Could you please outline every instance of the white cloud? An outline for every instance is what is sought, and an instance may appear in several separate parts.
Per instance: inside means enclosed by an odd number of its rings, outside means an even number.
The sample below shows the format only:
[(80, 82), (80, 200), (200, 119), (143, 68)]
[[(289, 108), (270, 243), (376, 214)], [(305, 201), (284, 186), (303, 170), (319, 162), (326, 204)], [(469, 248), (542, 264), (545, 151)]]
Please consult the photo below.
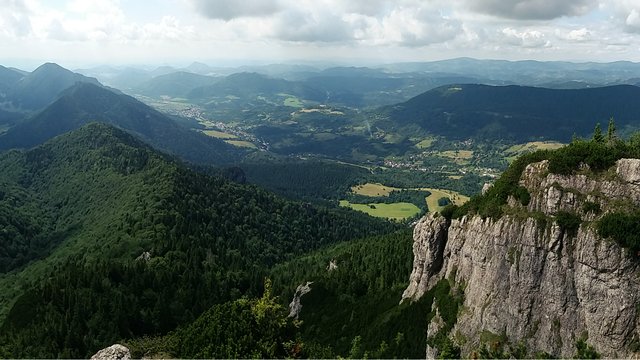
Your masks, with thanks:
[(501, 32), (501, 42), (518, 47), (528, 48), (532, 48), (551, 47), (551, 42), (547, 38), (545, 34), (540, 31), (536, 30), (529, 30), (519, 31), (513, 28), (504, 28)]

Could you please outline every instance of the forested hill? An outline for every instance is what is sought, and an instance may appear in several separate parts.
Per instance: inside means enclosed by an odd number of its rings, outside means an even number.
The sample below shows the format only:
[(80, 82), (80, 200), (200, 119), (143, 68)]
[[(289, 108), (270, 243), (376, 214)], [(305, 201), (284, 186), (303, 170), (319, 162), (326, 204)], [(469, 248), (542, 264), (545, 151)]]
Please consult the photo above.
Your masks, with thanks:
[(170, 118), (129, 96), (115, 93), (105, 88), (89, 83), (78, 83), (63, 92), (61, 97), (33, 118), (20, 123), (0, 136), (0, 149), (21, 148), (30, 148), (68, 131), (78, 128), (92, 121), (100, 121), (115, 125), (137, 135), (157, 148), (170, 152), (192, 162), (212, 164), (222, 164), (239, 158), (244, 152), (221, 140), (209, 137), (181, 126)]
[(25, 152), (12, 151), (0, 154), (0, 225), (4, 229), (0, 234), (0, 357), (86, 357), (118, 340), (149, 334), (162, 334), (191, 321), (212, 305), (247, 295), (259, 295), (268, 267), (324, 245), (393, 230), (396, 226), (351, 211), (323, 209), (284, 200), (252, 186), (240, 185), (193, 172), (152, 149), (130, 134), (108, 125), (93, 123)]
[(640, 128), (640, 87), (626, 85), (581, 89), (550, 89), (520, 86), (495, 86), (468, 84), (466, 85), (449, 85), (428, 91), (401, 104), (384, 108), (385, 119), (381, 123), (387, 126), (399, 128), (405, 127), (415, 129), (416, 124), (427, 132), (455, 139), (480, 138), (487, 139), (501, 139), (506, 138), (518, 141), (524, 141), (536, 139), (551, 139), (565, 142), (571, 139), (572, 135), (586, 136), (591, 133), (594, 123), (599, 121), (605, 123), (610, 117), (614, 117), (620, 129), (630, 126), (636, 128)]
[(15, 107), (30, 110), (35, 110), (40, 109), (46, 106), (56, 99), (62, 91), (80, 82), (93, 84), (97, 86), (102, 86), (95, 78), (87, 77), (70, 71), (54, 63), (45, 63), (13, 84), (9, 92), (9, 99)]

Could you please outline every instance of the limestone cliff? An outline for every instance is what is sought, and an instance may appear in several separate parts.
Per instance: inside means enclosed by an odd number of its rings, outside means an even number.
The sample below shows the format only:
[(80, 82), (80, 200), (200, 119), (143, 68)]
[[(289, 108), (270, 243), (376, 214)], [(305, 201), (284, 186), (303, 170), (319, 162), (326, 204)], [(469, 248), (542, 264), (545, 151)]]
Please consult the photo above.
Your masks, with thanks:
[[(442, 279), (450, 279), (464, 291), (464, 302), (458, 313), (456, 324), (447, 335), (461, 347), (463, 357), (478, 347), (487, 334), (503, 334), (512, 343), (523, 342), (530, 353), (543, 351), (555, 356), (570, 357), (574, 355), (576, 341), (582, 337), (602, 355), (608, 357), (630, 357), (640, 346), (640, 263), (634, 256), (611, 240), (601, 238), (595, 228), (595, 221), (608, 212), (627, 206), (640, 204), (640, 159), (620, 159), (612, 170), (596, 176), (584, 170), (582, 175), (563, 175), (549, 174), (547, 161), (527, 165), (519, 183), (529, 191), (531, 199), (526, 207), (511, 198), (503, 216), (496, 220), (468, 215), (459, 219), (448, 220), (441, 216), (429, 214), (416, 225), (414, 231), (414, 264), (409, 285), (402, 298), (418, 299)], [(556, 217), (559, 211), (571, 211), (582, 219), (578, 228), (571, 231), (559, 225)], [(601, 211), (591, 211), (585, 203), (598, 207)], [(435, 355), (430, 348), (428, 355)]]

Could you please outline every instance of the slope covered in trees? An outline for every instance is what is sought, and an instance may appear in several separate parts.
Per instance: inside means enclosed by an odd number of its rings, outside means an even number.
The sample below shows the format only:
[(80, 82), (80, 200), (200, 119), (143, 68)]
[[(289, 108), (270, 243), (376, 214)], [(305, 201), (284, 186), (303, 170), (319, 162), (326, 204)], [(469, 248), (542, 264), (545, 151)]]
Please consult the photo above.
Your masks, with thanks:
[(593, 126), (593, 119), (606, 119), (613, 115), (621, 129), (628, 125), (633, 125), (637, 128), (640, 117), (640, 87), (623, 85), (596, 88), (559, 90), (521, 86), (495, 86), (468, 84), (464, 85), (449, 85), (428, 91), (404, 103), (382, 109), (387, 118), (378, 124), (393, 128), (407, 127), (416, 131), (409, 125), (418, 125), (426, 132), (454, 139), (476, 138), (481, 139), (510, 139), (518, 141), (527, 141), (531, 139), (552, 139), (560, 141), (569, 141), (574, 134), (585, 136), (589, 134)]
[[(162, 334), (191, 321), (213, 305), (236, 299), (242, 294), (259, 296), (268, 267), (325, 245), (391, 230), (396, 226), (344, 210), (329, 210), (283, 200), (257, 188), (195, 173), (156, 152), (126, 132), (101, 124), (91, 124), (26, 152), (12, 151), (0, 155), (2, 193), (0, 211), (3, 228), (13, 226), (14, 242), (2, 243), (3, 272), (0, 276), (0, 356), (19, 357), (85, 357), (117, 340), (151, 334)], [(21, 254), (19, 263), (14, 261), (15, 254)]]

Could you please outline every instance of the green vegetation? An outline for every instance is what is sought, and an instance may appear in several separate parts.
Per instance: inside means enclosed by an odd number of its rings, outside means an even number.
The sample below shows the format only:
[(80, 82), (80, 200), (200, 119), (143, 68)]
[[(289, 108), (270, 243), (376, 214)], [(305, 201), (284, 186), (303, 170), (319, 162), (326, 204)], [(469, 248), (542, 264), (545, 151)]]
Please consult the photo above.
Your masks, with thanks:
[(574, 236), (576, 235), (582, 220), (579, 215), (573, 212), (563, 211), (558, 211), (556, 215), (555, 219), (561, 230), (565, 232), (570, 236)]
[[(412, 269), (412, 238), (410, 228), (397, 233), (339, 244), (276, 266), (271, 273), (275, 293), (284, 302), (290, 301), (298, 285), (311, 281), (311, 292), (302, 297), (302, 310), (300, 316), (300, 338), (307, 348), (313, 348), (305, 354), (312, 358), (331, 358), (348, 356), (378, 358), (417, 358), (424, 355), (426, 344), (425, 328), (432, 298), (426, 297), (415, 303), (406, 301), (399, 305), (402, 292), (407, 284), (407, 275)], [(328, 271), (329, 262), (334, 262), (337, 268)]]
[(586, 343), (586, 338), (580, 338), (576, 343), (576, 353), (574, 357), (576, 359), (600, 359), (601, 357), (599, 353), (590, 345)]
[[(0, 275), (0, 354), (12, 357), (87, 357), (99, 349), (122, 339), (165, 334), (179, 326), (185, 326), (214, 305), (235, 301), (243, 295), (251, 298), (261, 293), (263, 280), (269, 268), (278, 263), (326, 245), (393, 230), (397, 226), (346, 210), (329, 210), (283, 200), (252, 186), (243, 186), (218, 178), (194, 173), (151, 149), (129, 134), (106, 125), (92, 124), (26, 152), (11, 152), (0, 155), (2, 193), (1, 218), (18, 236), (0, 249), (6, 274)], [(21, 202), (20, 211), (8, 212), (14, 201)], [(238, 303), (230, 311), (244, 312), (245, 305)], [(51, 243), (44, 240), (50, 229), (55, 229)], [(25, 243), (33, 240), (39, 245), (28, 251)], [(12, 254), (22, 254), (17, 263)]]
[(636, 210), (630, 213), (618, 212), (607, 213), (597, 222), (597, 228), (599, 235), (605, 238), (611, 238), (623, 248), (628, 248), (631, 254), (637, 258), (640, 258), (640, 210)]
[(351, 203), (346, 200), (341, 200), (339, 205), (343, 207), (348, 207), (354, 210), (364, 212), (374, 217), (379, 217), (397, 220), (403, 220), (417, 216), (421, 213), (421, 209), (414, 204), (405, 202), (391, 203), (369, 203), (365, 204)]

